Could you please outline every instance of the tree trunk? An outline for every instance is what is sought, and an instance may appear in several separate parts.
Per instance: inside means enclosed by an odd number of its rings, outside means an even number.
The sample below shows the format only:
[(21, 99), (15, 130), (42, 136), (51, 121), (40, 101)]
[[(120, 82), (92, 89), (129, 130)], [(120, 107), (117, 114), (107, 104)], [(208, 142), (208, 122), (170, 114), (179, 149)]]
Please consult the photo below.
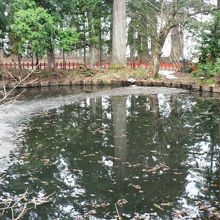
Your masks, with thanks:
[(175, 26), (168, 23), (166, 23), (163, 28), (159, 31), (157, 39), (155, 46), (152, 60), (151, 64), (152, 74), (154, 78), (157, 78), (158, 76), (159, 71), (160, 63), (162, 52), (163, 47), (165, 43), (165, 41), (170, 31), (170, 30)]
[[(86, 31), (86, 20), (83, 24), (83, 42), (84, 40), (83, 45), (83, 57), (84, 63), (86, 66), (87, 61), (86, 50), (87, 45), (86, 40), (87, 42)], [(85, 18), (86, 18), (86, 14), (84, 13)]]
[(112, 52), (112, 62), (113, 64), (124, 65), (122, 66), (126, 65), (126, 0), (114, 0), (113, 5), (113, 33)]
[(39, 69), (39, 57), (37, 53), (36, 56), (36, 68)]
[(49, 71), (54, 71), (55, 69), (55, 57), (53, 49), (51, 49), (47, 51), (47, 56), (48, 66), (47, 67)]
[(63, 62), (63, 66), (66, 60), (65, 57), (65, 53), (66, 52), (62, 51)]
[(134, 44), (130, 44), (130, 59), (133, 60), (134, 60), (135, 56), (135, 49)]
[(85, 66), (86, 64), (86, 58), (87, 60), (86, 53), (86, 37), (85, 28), (85, 24), (84, 26), (84, 40), (83, 53), (83, 58)]
[(113, 22), (111, 18), (110, 23), (110, 30), (109, 34), (110, 36), (110, 40), (108, 45), (109, 49), (108, 47), (108, 55), (110, 60), (112, 57), (112, 49), (113, 35)]
[(31, 64), (33, 70), (34, 64), (34, 54), (32, 52), (31, 60)]
[(160, 62), (162, 51), (158, 45), (155, 49), (153, 56), (153, 60), (152, 64), (153, 62), (152, 66), (153, 66), (152, 74), (154, 78), (157, 78), (158, 76), (159, 71), (160, 67)]
[(90, 62), (89, 60), (90, 65), (93, 65), (91, 66), (95, 65), (96, 61), (97, 63), (97, 49), (95, 45), (94, 44), (93, 42), (92, 45), (90, 47)]
[(158, 23), (157, 18), (154, 14), (152, 17), (152, 24), (153, 22), (151, 33), (149, 33), (150, 37), (150, 52), (149, 52), (152, 57), (153, 57), (153, 54), (155, 50), (155, 46), (157, 42), (156, 40), (157, 38), (157, 29)]
[(101, 24), (100, 22), (99, 33), (99, 63), (101, 67), (102, 64), (102, 33)]
[(146, 62), (148, 60), (149, 56), (149, 54), (148, 41), (147, 37), (141, 37), (141, 52), (142, 50), (140, 58), (142, 62)]
[(170, 58), (174, 61), (178, 61), (180, 57), (183, 57), (183, 45), (184, 47), (183, 40), (183, 33), (182, 29), (178, 26), (177, 26), (173, 28), (172, 27), (171, 34), (171, 49)]
[(138, 60), (139, 59), (141, 59), (142, 51), (142, 46), (141, 42), (142, 40), (140, 35), (139, 32), (136, 40), (135, 45), (135, 46), (137, 53)]
[(101, 8), (99, 5), (99, 63), (101, 67), (102, 63), (102, 26), (101, 15), (102, 17), (101, 12)]
[(128, 35), (128, 42), (127, 44), (129, 45), (130, 53), (130, 59), (133, 60), (134, 60), (135, 56), (135, 44), (134, 40), (135, 36), (135, 33), (133, 25), (133, 19), (132, 19), (129, 24)]
[(22, 69), (21, 60), (21, 55), (19, 53), (17, 58), (18, 60), (19, 69)]

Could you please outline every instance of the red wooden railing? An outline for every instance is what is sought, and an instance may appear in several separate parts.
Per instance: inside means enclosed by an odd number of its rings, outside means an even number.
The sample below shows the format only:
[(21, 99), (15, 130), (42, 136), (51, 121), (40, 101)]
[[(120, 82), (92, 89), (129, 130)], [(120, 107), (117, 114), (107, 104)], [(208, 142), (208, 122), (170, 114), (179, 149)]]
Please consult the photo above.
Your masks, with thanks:
[[(30, 63), (31, 62), (22, 62), (19, 66), (19, 63), (13, 62), (6, 62), (4, 63), (0, 63), (0, 67), (8, 69), (33, 69), (37, 68), (42, 70), (47, 68), (47, 64), (46, 62), (40, 63), (38, 65)], [(56, 62), (55, 67), (56, 69), (73, 70), (77, 68), (80, 64), (81, 63), (71, 62)], [(172, 63), (161, 63), (160, 65), (160, 69), (163, 70), (176, 70), (180, 68), (181, 66), (181, 64), (177, 63), (176, 64)], [(149, 67), (149, 63), (132, 62), (128, 62), (127, 65), (129, 67), (135, 69), (141, 69), (139, 68), (148, 69)], [(98, 63), (94, 65), (88, 65), (89, 67), (96, 68), (103, 68), (107, 69), (110, 67), (110, 63), (108, 62), (103, 62), (101, 65)]]

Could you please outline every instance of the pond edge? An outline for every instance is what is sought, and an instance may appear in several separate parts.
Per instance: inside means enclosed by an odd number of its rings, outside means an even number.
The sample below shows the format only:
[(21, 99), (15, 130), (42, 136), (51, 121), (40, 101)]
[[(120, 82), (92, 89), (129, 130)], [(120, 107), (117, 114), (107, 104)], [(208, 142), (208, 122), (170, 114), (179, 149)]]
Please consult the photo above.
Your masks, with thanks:
[(215, 93), (220, 93), (220, 87), (218, 86), (214, 86), (202, 85), (194, 83), (177, 82), (167, 81), (157, 81), (151, 80), (153, 81), (145, 80), (138, 80), (132, 83), (127, 80), (116, 79), (106, 80), (92, 79), (86, 80), (88, 79), (84, 80), (78, 80), (70, 81), (72, 80), (58, 81), (49, 81), (37, 82), (20, 84), (16, 86), (14, 83), (8, 83), (2, 84), (0, 85), (0, 89), (4, 89), (4, 88), (8, 89), (19, 88), (31, 88), (52, 87), (72, 86), (77, 85), (96, 85), (101, 86), (99, 85), (108, 86), (124, 86), (135, 85), (139, 86), (156, 87), (180, 88), (183, 89), (195, 91), (197, 91)]

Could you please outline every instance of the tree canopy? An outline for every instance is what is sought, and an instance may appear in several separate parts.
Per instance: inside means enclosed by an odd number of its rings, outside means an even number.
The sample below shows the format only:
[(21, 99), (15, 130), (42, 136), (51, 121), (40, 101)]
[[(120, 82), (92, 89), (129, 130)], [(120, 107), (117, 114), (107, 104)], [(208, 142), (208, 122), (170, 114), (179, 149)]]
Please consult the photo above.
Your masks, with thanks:
[[(143, 62), (149, 62), (152, 64), (151, 69), (153, 76), (157, 77), (164, 46), (167, 39), (171, 34), (172, 54), (177, 54), (177, 59), (183, 51), (184, 41), (184, 34), (186, 31), (198, 34), (201, 29), (197, 26), (201, 26), (200, 17), (210, 14), (209, 19), (213, 21), (212, 12), (216, 7), (211, 4), (211, 1), (195, 0), (180, 1), (174, 0), (170, 1), (142, 0), (131, 0), (127, 1), (109, 0), (66, 0), (62, 1), (56, 0), (0, 0), (0, 28), (2, 37), (2, 51), (7, 50), (9, 54), (17, 55), (20, 59), (23, 57), (42, 58), (46, 56), (52, 67), (55, 60), (55, 50), (64, 53), (62, 54), (74, 53), (81, 57), (83, 62), (92, 64), (96, 62), (101, 63), (106, 60), (125, 65), (126, 59), (137, 59)], [(204, 43), (207, 36), (203, 35)], [(117, 58), (121, 52), (121, 59)], [(120, 8), (116, 5), (120, 3)], [(214, 28), (215, 24), (211, 24)], [(180, 52), (173, 53), (178, 50)]]

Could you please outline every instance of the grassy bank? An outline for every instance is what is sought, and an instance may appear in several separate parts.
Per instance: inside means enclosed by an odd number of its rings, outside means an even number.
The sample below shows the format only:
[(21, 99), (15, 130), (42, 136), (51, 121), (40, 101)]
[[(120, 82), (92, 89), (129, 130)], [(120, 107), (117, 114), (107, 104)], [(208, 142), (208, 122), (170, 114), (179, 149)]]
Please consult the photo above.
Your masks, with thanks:
[(33, 70), (0, 69), (0, 86), (8, 83), (16, 85), (17, 83), (22, 82), (24, 84), (50, 82), (54, 83), (58, 82), (73, 81), (102, 81), (106, 82), (110, 84), (111, 81), (118, 81), (122, 80), (126, 81), (129, 79), (140, 81), (151, 81), (156, 82), (161, 81), (165, 82), (189, 84), (193, 85), (196, 84), (203, 86), (219, 86), (218, 80), (213, 79), (207, 79), (199, 77), (196, 77), (192, 74), (174, 73), (177, 78), (173, 79), (168, 79), (164, 76), (160, 75), (158, 79), (153, 79), (149, 73), (145, 68), (135, 69), (131, 69), (127, 67), (113, 66), (108, 69), (92, 69), (82, 65), (74, 70), (58, 70), (56, 71), (38, 70), (31, 71)]

